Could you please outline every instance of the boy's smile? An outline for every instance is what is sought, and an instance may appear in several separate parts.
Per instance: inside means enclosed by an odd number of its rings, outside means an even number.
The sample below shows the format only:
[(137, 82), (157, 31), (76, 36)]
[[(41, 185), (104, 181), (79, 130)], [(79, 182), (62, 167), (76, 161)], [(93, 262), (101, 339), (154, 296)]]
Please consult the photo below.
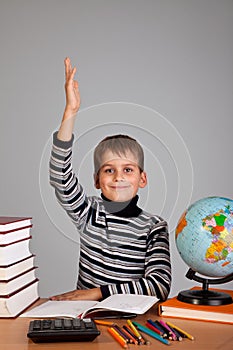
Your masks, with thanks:
[(139, 188), (145, 187), (147, 183), (147, 179), (146, 174), (143, 170), (141, 173), (136, 157), (130, 152), (126, 152), (126, 154), (121, 156), (117, 154), (113, 153), (110, 150), (105, 152), (102, 158), (102, 164), (98, 173), (95, 177), (95, 185), (97, 189), (101, 189), (103, 195), (111, 201), (122, 202), (130, 200), (137, 194)]

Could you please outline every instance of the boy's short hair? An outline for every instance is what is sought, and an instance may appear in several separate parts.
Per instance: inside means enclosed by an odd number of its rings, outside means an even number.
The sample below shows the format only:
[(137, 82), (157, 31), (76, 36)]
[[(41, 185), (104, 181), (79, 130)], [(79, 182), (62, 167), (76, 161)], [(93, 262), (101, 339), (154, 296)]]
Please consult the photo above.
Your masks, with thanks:
[(110, 150), (111, 152), (116, 154), (120, 156), (122, 155), (126, 156), (127, 151), (131, 152), (136, 158), (141, 172), (144, 170), (144, 153), (142, 148), (140, 144), (133, 138), (127, 135), (118, 134), (114, 135), (108, 136), (101, 141), (99, 143), (96, 147), (94, 151), (94, 170), (97, 175), (102, 165), (102, 157), (105, 152)]

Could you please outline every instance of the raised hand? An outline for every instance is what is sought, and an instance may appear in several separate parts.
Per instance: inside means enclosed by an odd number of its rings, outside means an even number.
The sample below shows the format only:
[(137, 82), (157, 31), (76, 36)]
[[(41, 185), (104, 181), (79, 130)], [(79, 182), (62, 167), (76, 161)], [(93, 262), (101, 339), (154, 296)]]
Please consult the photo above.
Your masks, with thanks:
[(78, 83), (74, 78), (76, 71), (76, 67), (72, 68), (70, 58), (67, 57), (64, 62), (65, 64), (65, 83), (66, 103), (65, 110), (64, 114), (67, 114), (69, 117), (75, 115), (78, 111), (80, 107), (80, 95), (79, 90)]
[(79, 91), (78, 82), (74, 78), (76, 71), (76, 67), (72, 68), (71, 62), (69, 58), (67, 57), (64, 62), (65, 64), (65, 83), (66, 103), (65, 108), (61, 124), (57, 135), (58, 139), (65, 141), (71, 140), (72, 135), (74, 127), (74, 123), (76, 118), (76, 115), (80, 107), (80, 95)]

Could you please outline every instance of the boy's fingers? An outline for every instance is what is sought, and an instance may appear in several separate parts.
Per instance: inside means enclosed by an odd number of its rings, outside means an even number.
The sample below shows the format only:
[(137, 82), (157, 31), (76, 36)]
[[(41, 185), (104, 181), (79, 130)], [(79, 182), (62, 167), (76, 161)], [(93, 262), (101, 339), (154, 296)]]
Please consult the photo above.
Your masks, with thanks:
[(71, 72), (70, 79), (74, 80), (72, 79), (74, 79), (74, 75), (75, 75), (77, 69), (75, 68), (77, 67), (74, 67)]
[(65, 67), (65, 71), (66, 79), (67, 79), (69, 71), (69, 58), (66, 58), (64, 61)]
[(75, 79), (74, 82), (74, 87), (77, 91), (79, 87), (79, 86), (77, 81)]
[(67, 57), (64, 62), (65, 64), (65, 72), (66, 80), (70, 79), (71, 77), (71, 75), (73, 71), (70, 59)]

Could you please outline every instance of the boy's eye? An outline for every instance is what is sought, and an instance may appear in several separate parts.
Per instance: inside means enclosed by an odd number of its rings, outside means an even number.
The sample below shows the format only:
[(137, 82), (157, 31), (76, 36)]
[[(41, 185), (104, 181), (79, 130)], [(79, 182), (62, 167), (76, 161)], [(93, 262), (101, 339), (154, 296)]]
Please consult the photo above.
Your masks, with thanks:
[(110, 168), (106, 168), (108, 169), (105, 169), (105, 173), (109, 173), (110, 174), (114, 173), (114, 169)]
[(133, 172), (133, 169), (128, 167), (123, 170), (127, 173)]

